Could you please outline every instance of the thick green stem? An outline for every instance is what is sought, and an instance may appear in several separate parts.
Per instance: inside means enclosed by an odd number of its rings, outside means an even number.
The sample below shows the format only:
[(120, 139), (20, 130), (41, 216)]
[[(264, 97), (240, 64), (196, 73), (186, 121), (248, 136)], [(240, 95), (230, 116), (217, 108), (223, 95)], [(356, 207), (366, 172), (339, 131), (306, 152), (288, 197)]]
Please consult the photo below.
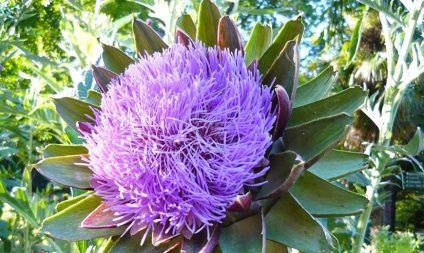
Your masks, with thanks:
[(357, 227), (357, 232), (354, 237), (354, 243), (352, 249), (352, 253), (361, 253), (362, 246), (364, 242), (366, 231), (372, 210), (373, 210), (373, 204), (369, 203), (368, 202), (366, 209), (360, 216)]

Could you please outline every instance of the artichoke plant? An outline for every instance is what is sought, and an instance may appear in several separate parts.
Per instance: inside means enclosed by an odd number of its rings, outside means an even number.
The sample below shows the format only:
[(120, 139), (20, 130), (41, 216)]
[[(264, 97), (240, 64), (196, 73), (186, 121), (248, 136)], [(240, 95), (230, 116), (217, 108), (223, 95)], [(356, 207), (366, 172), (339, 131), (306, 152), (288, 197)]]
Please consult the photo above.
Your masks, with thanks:
[(175, 44), (169, 46), (146, 24), (134, 17), (133, 28), (137, 57), (133, 59), (113, 46), (104, 45), (102, 57), (105, 67), (92, 66), (93, 75), (100, 92), (89, 90), (86, 101), (68, 97), (53, 99), (57, 112), (84, 140), (82, 144), (62, 145), (54, 144), (46, 147), (43, 160), (35, 165), (41, 174), (61, 184), (87, 190), (85, 194), (59, 203), (56, 214), (44, 220), (41, 231), (55, 238), (74, 241), (105, 237), (109, 238), (104, 252), (287, 252), (290, 247), (305, 252), (330, 251), (338, 241), (317, 218), (360, 214), (367, 204), (366, 198), (341, 188), (330, 182), (363, 168), (366, 160), (362, 154), (332, 150), (344, 137), (353, 121), (351, 114), (362, 105), (366, 94), (356, 86), (336, 94), (330, 94), (334, 71), (330, 67), (308, 83), (298, 87), (299, 48), (304, 28), (300, 16), (288, 21), (273, 40), (270, 26), (256, 24), (245, 47), (235, 24), (228, 16), (221, 16), (216, 5), (209, 0), (200, 3), (197, 27), (189, 15), (183, 15), (178, 19)]

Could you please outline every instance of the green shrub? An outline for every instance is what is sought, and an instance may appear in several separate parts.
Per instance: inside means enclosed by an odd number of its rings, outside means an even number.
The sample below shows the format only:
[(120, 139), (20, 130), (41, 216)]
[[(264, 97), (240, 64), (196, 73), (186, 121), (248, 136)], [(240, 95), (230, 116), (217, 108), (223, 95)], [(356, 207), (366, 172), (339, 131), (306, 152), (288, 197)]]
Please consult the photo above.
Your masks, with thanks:
[(399, 232), (393, 233), (389, 231), (389, 226), (384, 226), (386, 227), (381, 227), (381, 229), (373, 234), (371, 237), (372, 240), (370, 245), (365, 246), (364, 252), (369, 253), (416, 253), (421, 252), (420, 248), (424, 243), (424, 237), (422, 236), (408, 231), (404, 232)]

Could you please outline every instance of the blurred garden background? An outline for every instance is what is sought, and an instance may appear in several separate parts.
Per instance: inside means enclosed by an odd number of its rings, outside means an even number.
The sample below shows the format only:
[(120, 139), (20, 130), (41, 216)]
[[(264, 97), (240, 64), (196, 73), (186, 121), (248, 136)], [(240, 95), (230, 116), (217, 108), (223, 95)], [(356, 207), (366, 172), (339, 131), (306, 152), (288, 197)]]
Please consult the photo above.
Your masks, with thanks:
[[(256, 1), (216, 0), (221, 12), (234, 18), (245, 41), (257, 22), (269, 24), (276, 31), (291, 18), (301, 15), (306, 28), (301, 48), (300, 85), (331, 66), (337, 73), (331, 77), (331, 92), (337, 92), (358, 85), (369, 92), (361, 111), (356, 113), (354, 126), (346, 138), (339, 145), (339, 149), (363, 152), (366, 166), (358, 168), (358, 172), (333, 183), (367, 196), (371, 204), (368, 215), (321, 219), (323, 224), (338, 237), (339, 245), (333, 252), (351, 252), (354, 244), (361, 240), (356, 236), (362, 230), (366, 231), (362, 252), (424, 252), (424, 135), (421, 130), (424, 126), (424, 4), (422, 0), (360, 0), (303, 1), (285, 0), (262, 0)], [(60, 201), (80, 195), (83, 191), (65, 187), (46, 179), (31, 166), (41, 160), (43, 147), (52, 143), (79, 143), (83, 141), (55, 112), (51, 97), (70, 96), (86, 99), (88, 89), (95, 88), (90, 64), (101, 65), (102, 43), (114, 45), (134, 55), (131, 23), (134, 15), (150, 25), (169, 43), (173, 42), (176, 21), (182, 12), (196, 18), (199, 1), (131, 0), (0, 0), (0, 252), (100, 252), (106, 240), (82, 241), (71, 243), (49, 238), (39, 231), (43, 219), (55, 213), (55, 207)], [(365, 218), (367, 227), (361, 223)]]

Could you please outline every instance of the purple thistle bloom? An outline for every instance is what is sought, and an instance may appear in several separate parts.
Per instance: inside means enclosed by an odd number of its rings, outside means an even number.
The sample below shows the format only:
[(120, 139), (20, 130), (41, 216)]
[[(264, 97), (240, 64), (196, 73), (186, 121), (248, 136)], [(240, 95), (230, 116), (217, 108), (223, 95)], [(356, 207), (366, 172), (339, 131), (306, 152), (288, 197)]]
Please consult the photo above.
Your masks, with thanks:
[(245, 194), (244, 186), (254, 185), (254, 179), (264, 175), (267, 169), (257, 172), (253, 169), (262, 159), (271, 142), (270, 133), (276, 116), (271, 110), (272, 91), (261, 85), (259, 71), (252, 72), (245, 67), (243, 55), (197, 45), (188, 49), (178, 44), (159, 53), (140, 59), (112, 82), (102, 100), (101, 111), (96, 111), (96, 124), (90, 133), (85, 133), (86, 145), (89, 151), (88, 165), (94, 173), (91, 182), (93, 188), (115, 214), (119, 225), (128, 225), (128, 229), (132, 235), (145, 228), (156, 232), (177, 234), (183, 231), (194, 233), (218, 223), (225, 217), (226, 210), (238, 195)]

